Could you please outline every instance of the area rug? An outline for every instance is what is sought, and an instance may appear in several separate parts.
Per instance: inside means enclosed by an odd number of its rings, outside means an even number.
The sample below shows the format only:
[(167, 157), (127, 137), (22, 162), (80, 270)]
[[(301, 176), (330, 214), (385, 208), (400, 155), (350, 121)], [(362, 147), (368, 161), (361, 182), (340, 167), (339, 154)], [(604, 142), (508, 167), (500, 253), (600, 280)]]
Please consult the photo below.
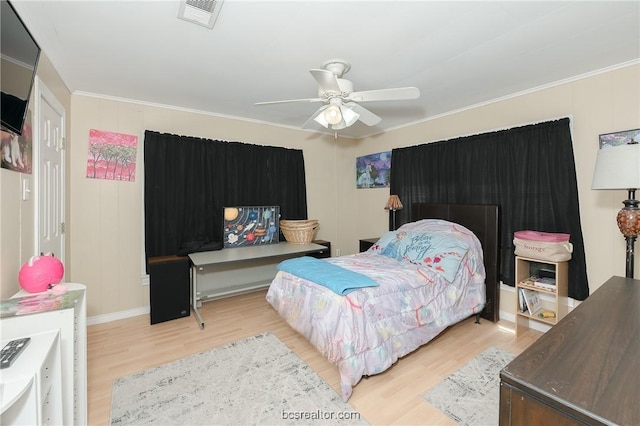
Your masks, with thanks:
[(461, 425), (476, 426), (489, 426), (498, 425), (499, 415), (499, 371), (515, 358), (513, 354), (494, 347), (489, 347), (426, 393), (423, 398)]
[(348, 403), (344, 403), (339, 395), (303, 361), (274, 335), (270, 333), (264, 333), (170, 363), (117, 379), (113, 382), (111, 410), (111, 425), (193, 425), (302, 424), (344, 424), (355, 425), (368, 423)]

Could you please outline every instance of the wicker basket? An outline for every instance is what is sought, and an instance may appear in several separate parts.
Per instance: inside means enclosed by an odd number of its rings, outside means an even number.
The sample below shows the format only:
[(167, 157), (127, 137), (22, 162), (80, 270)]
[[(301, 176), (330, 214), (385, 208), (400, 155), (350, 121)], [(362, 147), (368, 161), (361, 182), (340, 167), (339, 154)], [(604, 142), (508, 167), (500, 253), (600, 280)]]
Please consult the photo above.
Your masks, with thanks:
[(318, 220), (280, 220), (280, 228), (286, 240), (291, 243), (300, 244), (306, 244), (313, 241), (319, 224)]
[(318, 225), (319, 221), (317, 220), (286, 220), (282, 219), (284, 220), (280, 220), (280, 227), (284, 227), (292, 229), (308, 228), (313, 226)]

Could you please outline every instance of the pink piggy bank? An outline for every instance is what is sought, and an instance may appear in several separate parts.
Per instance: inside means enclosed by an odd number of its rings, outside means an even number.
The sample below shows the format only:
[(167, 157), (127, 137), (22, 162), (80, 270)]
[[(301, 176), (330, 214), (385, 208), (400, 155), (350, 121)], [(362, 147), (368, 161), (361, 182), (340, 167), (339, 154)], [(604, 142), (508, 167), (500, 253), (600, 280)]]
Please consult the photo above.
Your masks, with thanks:
[(37, 293), (47, 291), (57, 284), (61, 282), (64, 275), (64, 267), (61, 261), (53, 256), (45, 255), (31, 257), (20, 269), (18, 279), (21, 286), (25, 291), (32, 293)]

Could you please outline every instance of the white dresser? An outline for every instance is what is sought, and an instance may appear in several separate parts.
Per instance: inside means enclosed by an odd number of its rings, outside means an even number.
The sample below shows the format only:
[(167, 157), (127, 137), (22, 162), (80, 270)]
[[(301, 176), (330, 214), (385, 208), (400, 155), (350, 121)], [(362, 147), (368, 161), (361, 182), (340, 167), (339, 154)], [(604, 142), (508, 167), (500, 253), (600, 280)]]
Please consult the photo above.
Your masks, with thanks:
[(74, 283), (64, 283), (67, 287), (67, 292), (60, 295), (49, 293), (29, 293), (20, 291), (10, 299), (2, 300), (2, 306), (0, 324), (0, 334), (3, 340), (9, 340), (47, 331), (55, 330), (59, 331), (61, 354), (61, 374), (63, 417), (62, 425), (87, 425), (87, 337), (86, 314), (86, 285)]
[[(61, 357), (59, 334), (58, 330), (22, 336), (31, 338), (30, 340), (11, 366), (0, 370), (0, 425), (63, 425), (63, 419)], [(12, 339), (1, 341), (2, 348)]]

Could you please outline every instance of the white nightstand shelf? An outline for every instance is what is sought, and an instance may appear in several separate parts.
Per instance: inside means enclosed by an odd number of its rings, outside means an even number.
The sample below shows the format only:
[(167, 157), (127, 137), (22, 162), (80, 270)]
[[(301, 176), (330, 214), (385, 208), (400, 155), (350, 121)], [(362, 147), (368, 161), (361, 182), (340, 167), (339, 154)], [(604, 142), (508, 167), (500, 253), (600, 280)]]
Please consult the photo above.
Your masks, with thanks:
[[(11, 366), (0, 370), (0, 424), (6, 425), (23, 424), (36, 425), (63, 424), (61, 356), (59, 332), (55, 330), (21, 337), (30, 337), (30, 341)], [(1, 342), (1, 348), (12, 339), (8, 339)]]

